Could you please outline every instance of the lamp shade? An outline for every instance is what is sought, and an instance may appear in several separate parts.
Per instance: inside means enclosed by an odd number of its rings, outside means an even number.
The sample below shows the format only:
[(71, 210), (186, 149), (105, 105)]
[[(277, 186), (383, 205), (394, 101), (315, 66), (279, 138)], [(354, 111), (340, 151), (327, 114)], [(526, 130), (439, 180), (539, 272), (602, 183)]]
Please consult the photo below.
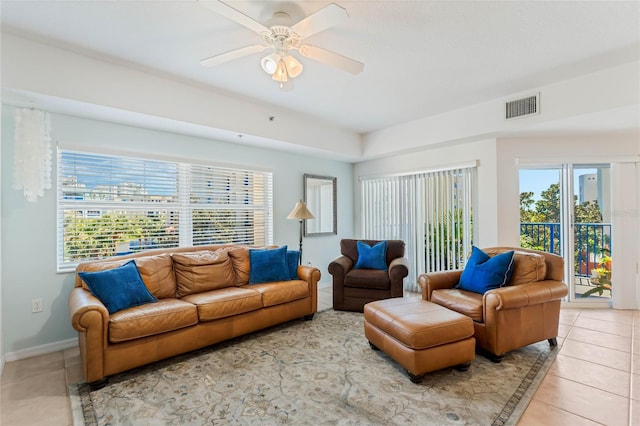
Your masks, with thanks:
[(293, 78), (297, 77), (303, 71), (303, 67), (301, 63), (292, 55), (287, 55), (284, 59), (286, 66), (288, 75)]
[(286, 67), (284, 60), (280, 59), (278, 63), (277, 67), (275, 71), (272, 75), (272, 79), (276, 81), (278, 81), (282, 83), (287, 81), (288, 77)]
[(287, 217), (287, 219), (293, 219), (297, 220), (312, 219), (314, 218), (313, 214), (307, 209), (306, 203), (300, 200), (296, 204), (292, 210)]
[(267, 74), (272, 75), (276, 71), (278, 64), (280, 58), (278, 54), (273, 53), (269, 55), (264, 57), (261, 61), (261, 66), (262, 68)]

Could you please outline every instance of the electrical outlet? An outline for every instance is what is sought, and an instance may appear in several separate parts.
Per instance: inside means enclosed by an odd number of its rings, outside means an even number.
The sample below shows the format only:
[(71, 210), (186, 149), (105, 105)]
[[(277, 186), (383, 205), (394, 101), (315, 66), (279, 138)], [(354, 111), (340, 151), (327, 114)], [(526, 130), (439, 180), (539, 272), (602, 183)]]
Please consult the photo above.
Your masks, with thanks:
[(36, 299), (32, 299), (32, 313), (38, 313), (43, 312), (43, 302), (42, 298), (38, 298)]

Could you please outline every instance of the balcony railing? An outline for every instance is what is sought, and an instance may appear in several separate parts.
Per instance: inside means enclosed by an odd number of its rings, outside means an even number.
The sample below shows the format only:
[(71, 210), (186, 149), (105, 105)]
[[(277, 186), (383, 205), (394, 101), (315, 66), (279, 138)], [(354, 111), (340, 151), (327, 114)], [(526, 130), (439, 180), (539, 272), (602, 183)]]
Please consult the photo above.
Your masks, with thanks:
[[(576, 223), (574, 227), (574, 271), (577, 285), (592, 286), (591, 278), (591, 271), (600, 267), (600, 260), (605, 256), (611, 257), (611, 223)], [(562, 246), (562, 236), (559, 223), (542, 222), (538, 223), (520, 223), (521, 242), (523, 247), (531, 248), (560, 255)]]

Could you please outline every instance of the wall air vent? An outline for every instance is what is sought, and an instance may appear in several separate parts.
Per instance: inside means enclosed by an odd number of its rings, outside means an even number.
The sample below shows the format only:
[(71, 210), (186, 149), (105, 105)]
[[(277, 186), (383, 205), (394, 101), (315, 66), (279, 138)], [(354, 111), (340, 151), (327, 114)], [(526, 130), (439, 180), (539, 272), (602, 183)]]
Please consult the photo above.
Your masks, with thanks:
[(539, 114), (539, 94), (529, 96), (505, 102), (505, 120), (525, 117), (527, 116)]

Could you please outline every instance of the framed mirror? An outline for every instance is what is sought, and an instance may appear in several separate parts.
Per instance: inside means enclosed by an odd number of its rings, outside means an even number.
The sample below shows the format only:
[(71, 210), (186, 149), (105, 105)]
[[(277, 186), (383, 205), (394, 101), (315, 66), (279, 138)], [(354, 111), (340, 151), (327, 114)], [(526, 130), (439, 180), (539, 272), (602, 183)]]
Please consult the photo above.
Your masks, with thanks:
[(304, 196), (304, 200), (310, 212), (314, 215), (314, 219), (305, 219), (304, 236), (311, 236), (337, 234), (337, 178), (333, 177), (304, 174), (303, 178)]

